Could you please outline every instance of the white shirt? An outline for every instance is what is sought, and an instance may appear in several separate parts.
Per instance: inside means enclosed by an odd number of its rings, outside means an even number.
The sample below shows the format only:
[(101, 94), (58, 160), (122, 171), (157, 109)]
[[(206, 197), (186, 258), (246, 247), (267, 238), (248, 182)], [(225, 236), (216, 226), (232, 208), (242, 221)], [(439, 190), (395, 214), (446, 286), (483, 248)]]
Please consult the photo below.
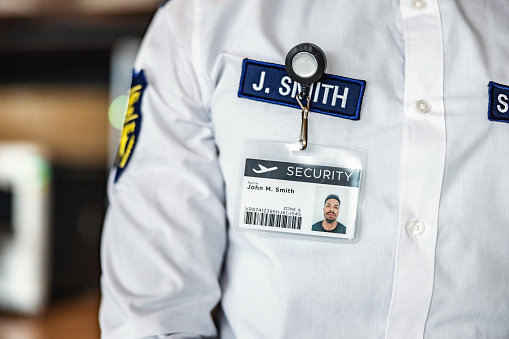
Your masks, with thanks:
[[(509, 338), (509, 123), (488, 120), (488, 82), (509, 85), (509, 8), (505, 1), (436, 0), (348, 1), (174, 0), (159, 9), (141, 47), (134, 70), (144, 70), (147, 84), (141, 107), (143, 120), (133, 153), (118, 182), (109, 184), (110, 205), (102, 242), (103, 294), (100, 316), (103, 338), (136, 338), (181, 333), (180, 337), (211, 336), (238, 338)], [(238, 97), (243, 59), (282, 64), (289, 49), (301, 42), (312, 42), (324, 49), (328, 62), (326, 73), (367, 81), (359, 121), (315, 113), (309, 115), (309, 143), (365, 149), (367, 159), (355, 242), (347, 243), (238, 232), (232, 228), (243, 139), (256, 139), (295, 142), (300, 130), (300, 109)], [(209, 314), (219, 301), (218, 332)]]

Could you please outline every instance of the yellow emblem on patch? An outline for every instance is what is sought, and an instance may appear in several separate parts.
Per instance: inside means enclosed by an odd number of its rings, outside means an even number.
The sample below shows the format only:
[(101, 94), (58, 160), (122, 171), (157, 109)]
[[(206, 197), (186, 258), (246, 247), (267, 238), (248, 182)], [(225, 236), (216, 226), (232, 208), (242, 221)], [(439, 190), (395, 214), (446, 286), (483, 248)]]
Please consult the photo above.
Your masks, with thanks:
[(142, 120), (141, 105), (142, 97), (147, 84), (143, 70), (138, 73), (133, 73), (132, 85), (130, 91), (128, 107), (120, 140), (119, 148), (116, 161), (116, 169), (115, 182), (117, 181), (123, 172), (131, 158), (133, 152), (138, 138)]

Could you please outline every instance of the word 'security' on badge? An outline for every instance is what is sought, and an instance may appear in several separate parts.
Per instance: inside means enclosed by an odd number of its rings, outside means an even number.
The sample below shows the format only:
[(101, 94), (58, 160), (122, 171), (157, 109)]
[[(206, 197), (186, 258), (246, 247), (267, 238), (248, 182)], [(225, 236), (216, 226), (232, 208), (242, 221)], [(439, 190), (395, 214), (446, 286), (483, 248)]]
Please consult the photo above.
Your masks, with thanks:
[(507, 86), (493, 82), (489, 82), (489, 105), (488, 118), (492, 121), (509, 122), (509, 86)]
[(305, 155), (299, 150), (298, 145), (275, 142), (245, 140), (244, 145), (242, 171), (240, 175), (235, 220), (235, 225), (241, 230), (273, 232), (334, 238), (354, 239), (356, 228), (356, 219), (365, 157), (365, 153), (360, 151), (326, 146), (309, 145)]

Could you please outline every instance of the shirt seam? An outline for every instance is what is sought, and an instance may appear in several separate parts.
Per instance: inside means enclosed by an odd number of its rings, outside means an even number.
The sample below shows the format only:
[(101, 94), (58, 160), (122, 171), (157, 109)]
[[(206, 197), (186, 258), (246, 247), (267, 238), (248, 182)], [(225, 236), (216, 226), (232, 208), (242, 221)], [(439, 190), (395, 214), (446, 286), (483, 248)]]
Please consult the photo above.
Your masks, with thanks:
[(201, 94), (202, 103), (206, 103), (206, 95), (207, 95), (204, 76), (201, 67), (202, 63), (202, 59), (201, 40), (202, 34), (201, 30), (203, 19), (203, 8), (201, 0), (193, 0), (193, 23), (191, 41), (191, 51), (192, 65), (194, 69), (197, 79)]

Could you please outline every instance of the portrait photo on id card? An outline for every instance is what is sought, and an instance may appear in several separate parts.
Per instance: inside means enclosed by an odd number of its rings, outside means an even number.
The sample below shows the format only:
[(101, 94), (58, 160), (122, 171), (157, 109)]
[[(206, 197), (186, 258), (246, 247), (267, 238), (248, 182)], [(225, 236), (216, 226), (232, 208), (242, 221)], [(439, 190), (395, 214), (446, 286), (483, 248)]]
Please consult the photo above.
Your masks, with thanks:
[(314, 232), (322, 232), (332, 234), (346, 234), (349, 227), (353, 230), (354, 225), (349, 221), (350, 189), (341, 187), (322, 186), (320, 185), (316, 187), (313, 211), (313, 223), (310, 229)]

